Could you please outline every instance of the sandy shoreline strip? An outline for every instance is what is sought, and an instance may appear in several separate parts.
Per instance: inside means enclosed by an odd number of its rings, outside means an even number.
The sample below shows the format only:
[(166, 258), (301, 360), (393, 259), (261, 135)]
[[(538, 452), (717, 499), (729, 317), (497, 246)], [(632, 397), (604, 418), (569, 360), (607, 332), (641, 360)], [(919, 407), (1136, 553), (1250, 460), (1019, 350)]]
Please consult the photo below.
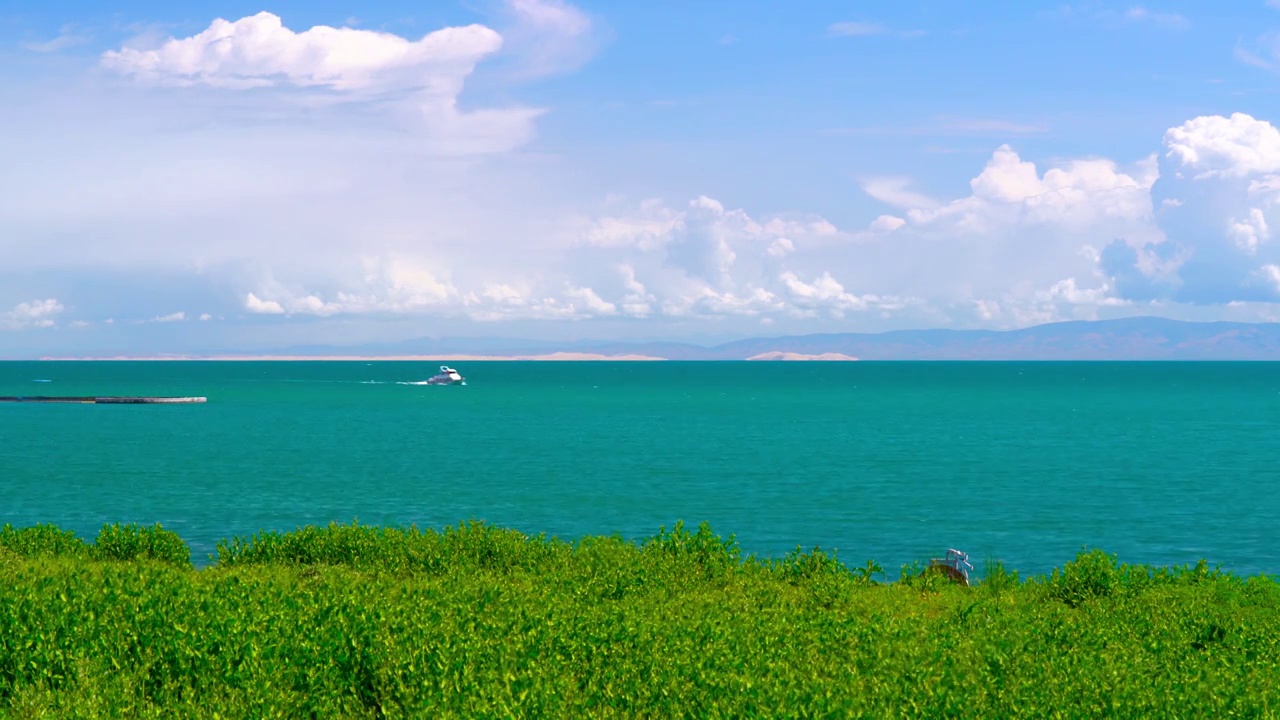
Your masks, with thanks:
[(375, 356), (347, 355), (317, 356), (287, 355), (234, 355), (188, 356), (41, 357), (41, 361), (254, 361), (361, 361), (366, 362), (387, 361), (442, 362), (477, 361), (661, 361), (667, 358), (632, 354), (616, 355), (607, 355), (588, 353), (557, 352), (539, 355), (468, 355), (460, 354)]

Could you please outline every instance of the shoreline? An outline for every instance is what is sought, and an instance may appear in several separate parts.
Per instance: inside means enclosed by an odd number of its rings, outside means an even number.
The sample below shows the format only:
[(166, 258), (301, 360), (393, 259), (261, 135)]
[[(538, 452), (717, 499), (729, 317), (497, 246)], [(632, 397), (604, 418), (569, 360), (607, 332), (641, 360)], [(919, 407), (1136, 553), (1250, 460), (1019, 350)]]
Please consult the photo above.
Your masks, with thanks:
[[(673, 361), (669, 358), (639, 354), (625, 354), (609, 355), (597, 353), (556, 352), (541, 354), (488, 355), (480, 354), (399, 355), (368, 356), (364, 355), (285, 355), (281, 354), (259, 355), (162, 356), (61, 357), (53, 356), (36, 358), (38, 362), (287, 362), (313, 361), (318, 362), (457, 362), (524, 361), (544, 362), (575, 361), (633, 362)], [(778, 351), (772, 351), (743, 358), (704, 360), (689, 360), (689, 362), (854, 362), (860, 359), (845, 354), (831, 352), (812, 354)]]
[(538, 355), (530, 354), (522, 355), (441, 354), (437, 355), (389, 355), (375, 356), (353, 355), (223, 355), (201, 356), (146, 356), (82, 357), (42, 357), (35, 360), (42, 362), (212, 362), (254, 362), (258, 361), (281, 362), (319, 361), (342, 362), (375, 362), (379, 361), (440, 362), (528, 361), (667, 361), (667, 358), (634, 354), (608, 355), (589, 353), (558, 352)]

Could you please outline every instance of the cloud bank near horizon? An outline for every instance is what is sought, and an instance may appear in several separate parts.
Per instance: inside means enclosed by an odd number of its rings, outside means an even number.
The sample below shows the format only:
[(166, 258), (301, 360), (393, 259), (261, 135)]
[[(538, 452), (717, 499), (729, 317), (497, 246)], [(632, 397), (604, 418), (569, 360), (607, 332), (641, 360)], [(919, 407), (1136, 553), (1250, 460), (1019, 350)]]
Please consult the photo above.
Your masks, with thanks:
[[(1135, 158), (1069, 157), (1032, 162), (1011, 143), (995, 145), (958, 197), (937, 196), (906, 174), (863, 176), (847, 187), (877, 207), (860, 222), (842, 227), (813, 206), (778, 212), (736, 207), (711, 187), (689, 198), (622, 197), (574, 177), (571, 158), (537, 150), (538, 125), (557, 110), (503, 101), (463, 102), (464, 88), (480, 67), (514, 51), (527, 73), (501, 81), (516, 84), (577, 68), (595, 51), (594, 25), (588, 15), (562, 1), (511, 0), (507, 29), (475, 24), (438, 28), (415, 39), (381, 31), (323, 26), (295, 30), (271, 12), (212, 22), (197, 34), (103, 51), (83, 97), (53, 100), (7, 130), (0, 144), (13, 159), (0, 174), (0, 331), (26, 333), (125, 320), (175, 325), (413, 319), (474, 323), (500, 334), (505, 323), (607, 323), (611, 331), (658, 337), (670, 326), (738, 333), (935, 326), (1009, 328), (1059, 320), (1146, 314), (1264, 320), (1280, 318), (1280, 248), (1271, 235), (1280, 225), (1280, 131), (1267, 120), (1242, 113), (1194, 117), (1167, 130)], [(52, 129), (34, 129), (45, 114), (59, 118)]]

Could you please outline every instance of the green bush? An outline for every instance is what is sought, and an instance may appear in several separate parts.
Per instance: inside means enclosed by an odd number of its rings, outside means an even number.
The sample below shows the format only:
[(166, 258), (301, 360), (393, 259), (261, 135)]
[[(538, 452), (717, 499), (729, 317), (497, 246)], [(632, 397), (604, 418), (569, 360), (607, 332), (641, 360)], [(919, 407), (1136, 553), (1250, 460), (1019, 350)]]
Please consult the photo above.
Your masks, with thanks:
[(1125, 574), (1116, 561), (1116, 557), (1096, 549), (1091, 551), (1078, 553), (1075, 559), (1060, 569), (1055, 569), (1052, 573), (1049, 582), (1050, 591), (1053, 596), (1070, 606), (1074, 607), (1095, 598), (1109, 597), (1122, 587)]
[(982, 579), (977, 585), (983, 589), (993, 594), (999, 594), (1017, 588), (1020, 583), (1018, 571), (1009, 571), (1001, 562), (994, 560), (988, 560), (985, 565)]
[(181, 568), (191, 568), (190, 549), (176, 533), (165, 529), (159, 524), (148, 527), (135, 524), (116, 524), (106, 525), (101, 529), (93, 547), (93, 556), (98, 559), (116, 561), (151, 560), (169, 564)]
[(513, 530), (493, 527), (481, 522), (466, 522), (439, 532), (431, 529), (424, 532), (415, 528), (390, 528), (332, 523), (325, 527), (307, 526), (288, 533), (262, 532), (250, 538), (234, 538), (216, 545), (216, 563), (222, 567), (255, 565), (338, 566), (388, 573), (506, 571), (518, 568), (531, 569), (549, 560), (554, 552), (549, 541), (542, 537), (529, 537)]
[(22, 528), (15, 528), (8, 524), (0, 526), (0, 547), (16, 555), (27, 558), (46, 557), (68, 557), (83, 558), (89, 556), (90, 548), (71, 531), (61, 529), (52, 525), (43, 524)]
[(962, 587), (916, 566), (891, 585), (870, 580), (882, 572), (873, 562), (853, 573), (824, 551), (796, 552), (772, 562), (742, 557), (734, 540), (678, 526), (635, 544), (616, 537), (587, 537), (571, 543), (470, 522), (440, 531), (335, 525), (233, 540), (219, 546), (217, 565), (198, 571), (186, 570), (167, 530), (108, 525), (92, 553), (80, 550), (55, 528), (0, 532), (0, 662), (0, 717), (975, 717), (1274, 717), (1280, 714), (1280, 584), (1265, 576), (1240, 578), (1201, 566), (1165, 569), (1121, 565), (1104, 552), (1083, 553), (1052, 575), (1023, 581), (992, 563), (975, 587)]

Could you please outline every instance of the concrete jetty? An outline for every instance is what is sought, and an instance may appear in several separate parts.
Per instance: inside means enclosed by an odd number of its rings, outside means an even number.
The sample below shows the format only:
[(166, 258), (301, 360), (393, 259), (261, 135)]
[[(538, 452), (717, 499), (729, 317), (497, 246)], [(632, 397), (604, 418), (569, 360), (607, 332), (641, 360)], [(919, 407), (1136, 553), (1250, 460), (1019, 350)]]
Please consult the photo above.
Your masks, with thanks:
[(62, 396), (0, 396), (0, 402), (70, 403), (91, 404), (172, 404), (203, 403), (207, 402), (207, 397), (156, 397), (134, 396), (82, 396), (78, 397)]

